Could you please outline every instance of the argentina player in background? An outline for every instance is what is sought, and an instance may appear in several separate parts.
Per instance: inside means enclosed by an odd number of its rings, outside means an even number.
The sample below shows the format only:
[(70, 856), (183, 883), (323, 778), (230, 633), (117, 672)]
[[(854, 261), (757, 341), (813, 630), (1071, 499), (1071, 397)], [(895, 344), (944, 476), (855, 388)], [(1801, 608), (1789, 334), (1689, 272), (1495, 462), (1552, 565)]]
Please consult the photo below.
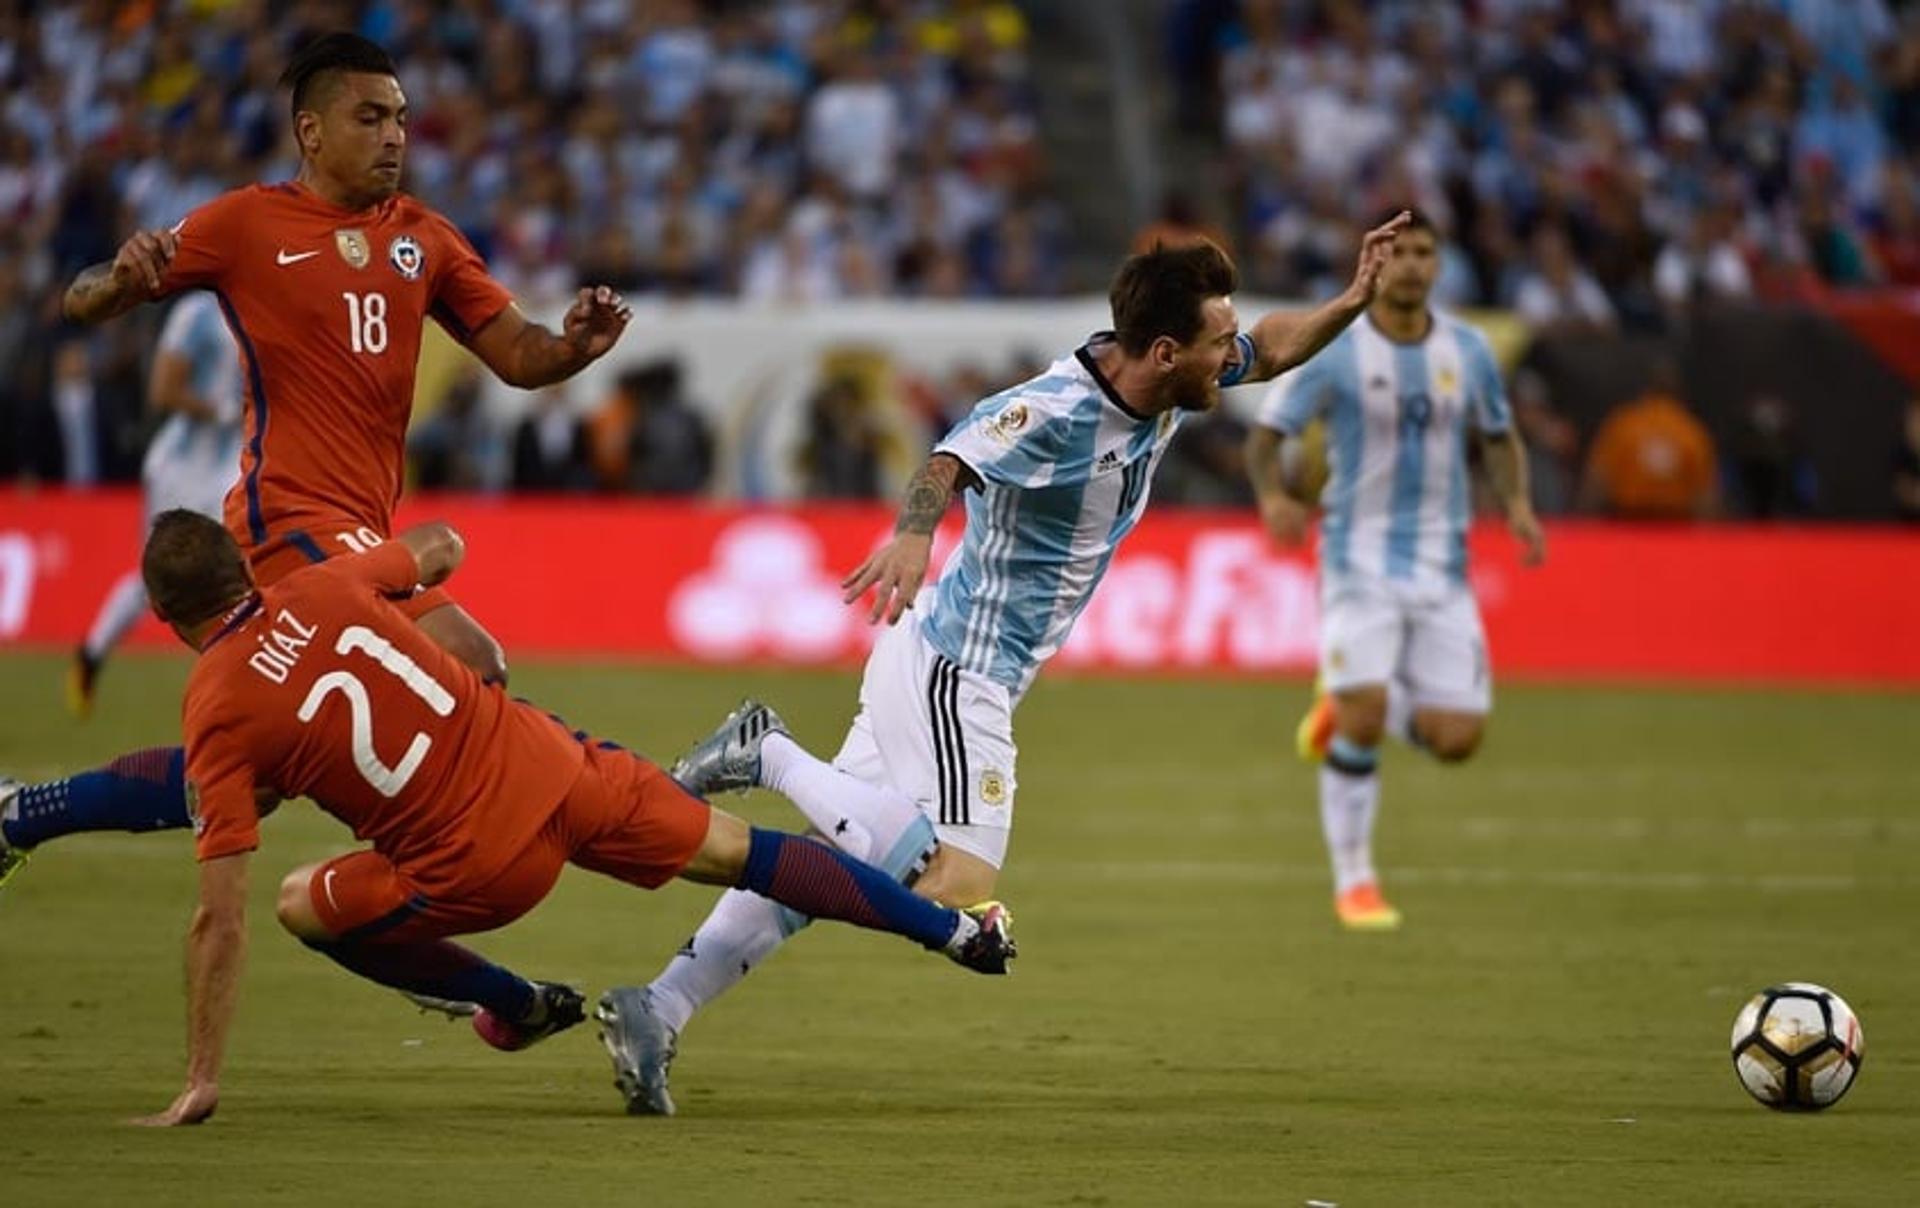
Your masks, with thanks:
[(1378, 745), (1388, 733), (1448, 763), (1467, 759), (1479, 745), (1492, 700), (1485, 636), (1467, 577), (1467, 535), (1472, 512), (1468, 468), (1469, 437), (1478, 437), (1488, 479), (1529, 566), (1545, 559), (1545, 538), (1530, 501), (1524, 453), (1491, 349), (1479, 331), (1427, 306), (1439, 266), (1437, 231), (1417, 212), (1395, 243), (1366, 317), (1342, 332), (1320, 355), (1280, 379), (1264, 398), (1247, 444), (1248, 468), (1265, 527), (1285, 545), (1304, 541), (1310, 509), (1283, 470), (1283, 450), (1316, 420), (1325, 421), (1328, 468), (1319, 545), (1322, 621), (1319, 692), (1296, 737), (1301, 757), (1321, 764), (1319, 791), (1323, 829), (1334, 872), (1336, 915), (1351, 929), (1392, 929), (1401, 917), (1381, 893), (1371, 851), (1379, 800)]
[[(189, 293), (171, 308), (162, 329), (148, 378), (148, 405), (168, 415), (150, 442), (142, 466), (145, 523), (149, 526), (160, 513), (181, 507), (219, 520), (225, 495), (239, 474), (243, 398), (239, 352), (211, 292)], [(148, 602), (137, 566), (130, 566), (104, 598), (87, 636), (69, 667), (66, 696), (70, 712), (84, 720), (92, 711), (98, 677), (111, 651), (147, 610)]]
[[(1405, 216), (1398, 216), (1364, 236), (1354, 281), (1339, 298), (1309, 313), (1270, 313), (1243, 333), (1231, 299), (1238, 277), (1229, 258), (1214, 245), (1155, 249), (1127, 260), (1110, 289), (1114, 328), (1058, 360), (1043, 375), (983, 401), (938, 444), (911, 482), (891, 540), (843, 582), (849, 604), (873, 588), (871, 620), (888, 622), (866, 665), (858, 715), (831, 765), (800, 748), (768, 706), (748, 701), (673, 769), (676, 779), (701, 794), (760, 785), (793, 799), (823, 836), (944, 904), (970, 908), (987, 903), (1006, 855), (1016, 793), (1012, 713), (1043, 664), (1060, 649), (1122, 540), (1145, 510), (1153, 472), (1185, 414), (1215, 408), (1222, 386), (1268, 379), (1312, 356), (1365, 310)], [(671, 1114), (667, 1077), (679, 1033), (696, 1010), (728, 989), (807, 921), (760, 896), (731, 890), (654, 983), (611, 991), (600, 1001), (604, 1035), (634, 1112)], [(924, 612), (899, 625), (927, 575), (934, 533), (956, 492), (966, 492), (966, 529)]]

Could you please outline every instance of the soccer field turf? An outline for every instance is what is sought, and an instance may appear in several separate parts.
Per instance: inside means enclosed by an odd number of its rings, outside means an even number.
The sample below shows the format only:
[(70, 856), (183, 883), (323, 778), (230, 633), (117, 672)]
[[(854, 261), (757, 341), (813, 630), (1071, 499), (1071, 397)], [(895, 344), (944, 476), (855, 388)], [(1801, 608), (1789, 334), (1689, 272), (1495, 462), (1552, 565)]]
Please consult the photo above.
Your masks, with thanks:
[[(1504, 687), (1488, 746), (1470, 766), (1441, 769), (1397, 746), (1386, 751), (1380, 863), (1408, 925), (1396, 935), (1344, 935), (1333, 926), (1311, 771), (1289, 755), (1303, 684), (1050, 679), (1020, 710), (1019, 825), (1002, 885), (1024, 953), (1012, 979), (976, 978), (888, 936), (818, 926), (693, 1023), (676, 1066), (677, 1119), (625, 1118), (590, 1025), (523, 1054), (500, 1054), (303, 950), (271, 920), (280, 873), (347, 846), (347, 832), (302, 802), (267, 823), (253, 881), (252, 945), (218, 1118), (200, 1130), (146, 1133), (120, 1121), (165, 1106), (183, 1079), (181, 940), (196, 876), (185, 835), (89, 837), (48, 846), (0, 896), (0, 1204), (35, 1204), (1295, 1204), (1910, 1204), (1920, 1172), (1920, 974), (1912, 933), (1920, 911), (1920, 700), (1914, 696)], [(514, 687), (586, 727), (668, 758), (747, 692), (767, 694), (816, 750), (831, 751), (854, 706), (849, 675), (672, 671), (522, 663)], [(712, 892), (678, 884), (651, 896), (576, 870), (531, 917), (475, 945), (526, 972), (600, 988), (649, 977), (692, 929)], [(1848, 1099), (1820, 1116), (1766, 1112), (1737, 1086), (1726, 1049), (1732, 1018), (1747, 994), (1787, 978), (1820, 981), (1845, 995), (1863, 1018), (1867, 1061)], [(58, 711), (58, 659), (0, 656), (0, 769), (41, 776), (175, 735), (183, 660), (129, 657), (108, 669), (99, 716), (80, 727)], [(799, 816), (768, 796), (735, 803), (756, 820), (794, 827)]]

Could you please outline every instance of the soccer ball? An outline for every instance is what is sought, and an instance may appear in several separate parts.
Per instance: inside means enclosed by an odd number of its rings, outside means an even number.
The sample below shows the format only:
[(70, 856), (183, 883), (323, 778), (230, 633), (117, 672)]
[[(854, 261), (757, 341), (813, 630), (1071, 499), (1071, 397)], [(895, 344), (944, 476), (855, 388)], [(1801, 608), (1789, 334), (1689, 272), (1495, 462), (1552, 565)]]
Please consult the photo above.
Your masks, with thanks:
[(1857, 1016), (1839, 995), (1812, 983), (1788, 983), (1772, 986), (1752, 998), (1738, 1013), (1732, 1029), (1732, 1057), (1737, 1075), (1745, 1089), (1762, 1104), (1779, 1110), (1810, 1111), (1823, 1109), (1838, 1101), (1853, 1084), (1862, 1061), (1864, 1038)]

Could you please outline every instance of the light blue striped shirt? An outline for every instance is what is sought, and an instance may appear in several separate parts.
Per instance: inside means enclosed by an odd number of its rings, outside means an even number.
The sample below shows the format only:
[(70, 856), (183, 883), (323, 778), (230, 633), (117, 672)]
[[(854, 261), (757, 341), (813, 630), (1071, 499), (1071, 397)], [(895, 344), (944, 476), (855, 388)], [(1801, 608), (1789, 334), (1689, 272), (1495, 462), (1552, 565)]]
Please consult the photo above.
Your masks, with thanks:
[[(967, 493), (964, 539), (934, 589), (933, 603), (921, 625), (932, 648), (957, 665), (1003, 684), (1017, 697), (1065, 641), (1119, 546), (1146, 508), (1152, 475), (1185, 413), (1175, 409), (1147, 419), (1130, 411), (1097, 369), (1094, 352), (1107, 337), (1102, 335), (1035, 378), (982, 401), (934, 449), (963, 461), (981, 481), (981, 489)], [(1252, 362), (1252, 341), (1242, 334), (1237, 357), (1221, 380), (1224, 386), (1236, 382)]]
[(1279, 378), (1260, 404), (1258, 421), (1295, 438), (1317, 417), (1327, 421), (1329, 475), (1324, 494), (1319, 557), (1323, 576), (1332, 583), (1351, 576), (1383, 578), (1425, 585), (1465, 582), (1467, 566), (1466, 537), (1472, 516), (1467, 463), (1469, 431), (1504, 433), (1511, 425), (1510, 409), (1492, 350), (1479, 331), (1453, 317), (1435, 313), (1427, 337), (1406, 345), (1387, 339), (1367, 316), (1353, 324), (1311, 360)]

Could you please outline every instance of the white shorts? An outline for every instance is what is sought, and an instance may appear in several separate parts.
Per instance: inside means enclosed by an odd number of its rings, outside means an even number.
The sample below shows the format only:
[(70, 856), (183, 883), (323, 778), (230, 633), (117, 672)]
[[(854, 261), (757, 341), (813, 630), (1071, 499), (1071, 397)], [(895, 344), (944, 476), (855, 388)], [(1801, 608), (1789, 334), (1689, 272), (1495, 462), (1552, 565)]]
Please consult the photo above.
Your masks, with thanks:
[(917, 617), (911, 614), (881, 635), (867, 661), (860, 694), (860, 708), (833, 766), (870, 783), (888, 786), (910, 797), (934, 824), (939, 839), (998, 868), (1003, 866), (1009, 841), (1016, 786), (1011, 694), (1006, 687), (956, 666), (933, 649), (922, 636)]
[(1483, 627), (1471, 589), (1462, 585), (1435, 587), (1351, 577), (1323, 585), (1321, 669), (1324, 686), (1332, 692), (1399, 679), (1410, 685), (1414, 707), (1480, 714), (1489, 713), (1492, 702), (1491, 678)]

